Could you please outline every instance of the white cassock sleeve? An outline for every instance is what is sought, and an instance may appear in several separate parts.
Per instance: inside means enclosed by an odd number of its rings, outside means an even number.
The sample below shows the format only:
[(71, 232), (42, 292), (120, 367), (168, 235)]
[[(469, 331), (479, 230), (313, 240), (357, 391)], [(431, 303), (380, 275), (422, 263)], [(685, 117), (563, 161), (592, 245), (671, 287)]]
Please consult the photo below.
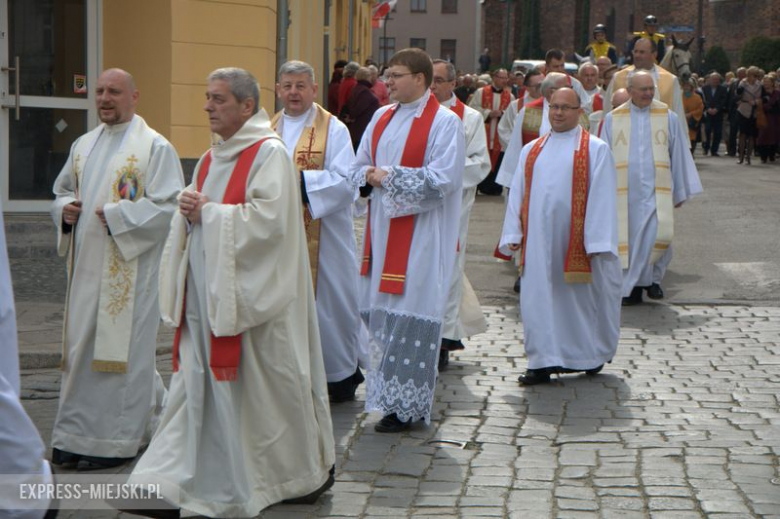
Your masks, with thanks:
[(443, 112), (449, 114), (439, 122), (438, 117), (430, 133), (426, 155), (431, 158), (427, 165), (419, 168), (400, 166), (379, 166), (388, 173), (381, 181), (384, 190), (381, 199), (386, 215), (391, 218), (421, 213), (437, 208), (444, 203), (445, 197), (461, 191), (465, 158), (465, 138), (463, 126), (457, 116), (451, 112)]
[(357, 190), (348, 180), (349, 168), (355, 157), (349, 133), (345, 125), (332, 116), (329, 126), (324, 170), (303, 170), (303, 174), (312, 218), (317, 219), (327, 216), (348, 206), (356, 200)]
[(522, 125), (526, 109), (523, 107), (516, 117), (511, 135), (509, 139), (502, 163), (497, 174), (496, 182), (505, 187), (511, 187), (512, 181), (518, 168), (519, 157), (523, 148)]
[(535, 140), (523, 147), (519, 159), (518, 163), (521, 164), (514, 176), (510, 185), (510, 189), (507, 202), (501, 238), (499, 244), (499, 251), (506, 256), (510, 256), (516, 253), (507, 247), (511, 244), (521, 244), (523, 235), (520, 218), (520, 214), (524, 192), (524, 166), (527, 155)]
[(149, 164), (146, 174), (146, 181), (143, 197), (136, 201), (122, 200), (117, 203), (108, 203), (104, 205), (106, 220), (112, 237), (125, 261), (131, 261), (163, 241), (168, 233), (172, 216), (178, 206), (176, 198), (185, 185), (180, 161), (173, 147), (163, 137), (157, 137), (154, 142)]
[(590, 178), (585, 220), (584, 239), (585, 250), (589, 254), (609, 253), (618, 258), (617, 244), (618, 240), (617, 196), (617, 175), (612, 154), (608, 146), (599, 140), (597, 146), (591, 145), (589, 151), (592, 155), (589, 161), (589, 174)]
[(466, 133), (466, 150), (465, 167), (463, 175), (463, 190), (475, 187), (483, 180), (485, 179), (490, 172), (491, 167), (490, 158), (488, 153), (486, 133), (479, 114), (472, 112), (467, 112), (464, 118), (464, 129)]
[(502, 149), (507, 149), (516, 121), (517, 113), (517, 105), (514, 100), (505, 111), (499, 121), (498, 126), (498, 134)]
[(209, 321), (215, 336), (232, 336), (270, 321), (283, 312), (292, 299), (299, 296), (301, 280), (297, 274), (298, 270), (287, 264), (307, 252), (301, 249), (301, 241), (289, 234), (303, 232), (302, 208), (298, 174), (294, 169), (283, 143), (275, 139), (269, 139), (261, 148), (251, 170), (245, 197), (247, 203), (235, 205), (210, 202), (203, 206), (201, 214), (204, 241)]
[(697, 169), (689, 149), (690, 142), (688, 138), (688, 132), (687, 128), (682, 132), (678, 123), (679, 119), (676, 114), (669, 110), (669, 150), (671, 163), (673, 203), (677, 205), (684, 202), (693, 196), (702, 193), (703, 189)]
[(4, 376), (18, 397), (20, 393), (20, 385), (17, 329), (16, 322), (15, 308), (5, 234), (5, 230), (2, 211), (0, 206), (0, 376)]
[(59, 256), (65, 256), (68, 251), (70, 243), (70, 233), (73, 227), (63, 223), (62, 217), (63, 207), (71, 203), (77, 201), (76, 184), (76, 180), (73, 174), (73, 151), (79, 140), (78, 138), (73, 144), (68, 158), (53, 185), (53, 193), (56, 199), (52, 202), (51, 211), (51, 216), (56, 227), (57, 231), (57, 252)]

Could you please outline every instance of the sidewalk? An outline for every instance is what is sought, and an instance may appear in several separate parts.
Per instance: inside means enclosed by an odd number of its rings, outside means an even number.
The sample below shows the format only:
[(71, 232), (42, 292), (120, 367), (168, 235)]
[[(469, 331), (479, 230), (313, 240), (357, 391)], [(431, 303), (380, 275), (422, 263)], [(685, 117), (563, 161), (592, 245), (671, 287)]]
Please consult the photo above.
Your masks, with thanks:
[[(653, 518), (780, 518), (780, 409), (780, 307), (649, 305), (624, 310), (619, 355), (598, 377), (564, 376), (545, 386), (521, 388), (515, 380), (525, 367), (515, 306), (484, 307), (491, 331), (468, 343), (439, 378), (433, 423), (399, 435), (376, 434), (372, 426), (380, 417), (362, 413), (363, 389), (357, 402), (332, 407), (337, 447), (337, 484), (314, 506), (272, 506), (262, 518), (367, 517)], [(54, 418), (59, 374), (53, 369), (23, 371), (23, 402), (48, 443)], [(61, 511), (60, 518), (130, 517), (111, 512)], [(158, 356), (158, 367), (166, 380), (170, 377), (170, 353)]]

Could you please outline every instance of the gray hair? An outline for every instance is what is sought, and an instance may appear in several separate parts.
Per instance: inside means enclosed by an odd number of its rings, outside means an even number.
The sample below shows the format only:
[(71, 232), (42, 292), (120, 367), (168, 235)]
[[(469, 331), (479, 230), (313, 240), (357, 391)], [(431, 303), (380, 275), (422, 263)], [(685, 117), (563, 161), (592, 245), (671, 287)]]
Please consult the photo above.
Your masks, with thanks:
[(578, 74), (582, 74), (585, 69), (590, 68), (594, 68), (598, 74), (599, 70), (598, 68), (593, 62), (589, 61), (586, 61), (581, 64), (578, 70)]
[(305, 62), (296, 60), (286, 61), (280, 68), (278, 76), (281, 80), (281, 76), (286, 74), (293, 75), (299, 75), (304, 74), (308, 75), (312, 83), (316, 83), (315, 72), (312, 66)]
[(723, 78), (719, 72), (715, 71), (714, 71), (709, 74), (709, 77), (716, 77), (720, 79), (722, 83), (723, 79)]
[(259, 112), (260, 91), (258, 82), (252, 74), (244, 69), (235, 67), (227, 67), (214, 70), (207, 78), (209, 82), (218, 80), (225, 81), (229, 86), (231, 92), (240, 103), (251, 97), (255, 103), (253, 111), (253, 115)]
[(558, 82), (562, 79), (566, 79), (568, 76), (565, 74), (557, 72), (550, 72), (541, 83), (541, 92), (542, 96), (546, 98), (548, 93), (550, 89), (555, 88)]
[(633, 74), (629, 74), (627, 80), (627, 85), (626, 87), (629, 91), (633, 86), (633, 84), (636, 77), (641, 77), (645, 76), (650, 77), (653, 81), (653, 85), (655, 82), (651, 73), (647, 71), (643, 70), (637, 70)]
[(452, 62), (446, 60), (440, 59), (434, 59), (432, 64), (444, 64), (446, 68), (447, 72), (447, 81), (455, 81), (456, 77), (456, 71), (455, 67)]
[(348, 77), (353, 77), (360, 68), (360, 64), (351, 60), (344, 68), (342, 72), (343, 77), (347, 78)]
[(369, 68), (367, 67), (360, 67), (356, 73), (355, 75), (355, 79), (359, 81), (360, 80), (369, 81), (371, 77), (371, 72)]

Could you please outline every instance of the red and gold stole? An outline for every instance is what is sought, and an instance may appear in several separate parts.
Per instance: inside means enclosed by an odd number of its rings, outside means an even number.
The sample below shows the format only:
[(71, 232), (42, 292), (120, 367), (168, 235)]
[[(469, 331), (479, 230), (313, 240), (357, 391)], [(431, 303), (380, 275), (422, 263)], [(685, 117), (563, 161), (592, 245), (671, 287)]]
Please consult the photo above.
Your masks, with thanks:
[[(584, 231), (589, 182), (589, 133), (581, 128), (579, 146), (574, 154), (572, 182), (570, 237), (564, 265), (564, 280), (568, 283), (590, 283), (592, 279), (590, 261), (587, 255), (584, 244)], [(520, 216), (522, 231), (521, 255), (519, 269), (521, 276), (524, 264), (528, 231), (530, 199), (535, 162), (549, 138), (548, 134), (535, 143), (528, 154), (524, 170), (525, 178), (523, 197)]]
[[(490, 152), (491, 169), (495, 169), (496, 163), (501, 151), (501, 146), (498, 134), (498, 124), (496, 124), (493, 132), (492, 145)], [(492, 86), (486, 86), (482, 88), (482, 96), (481, 105), (483, 109), (493, 110), (493, 96), (494, 92)], [(501, 93), (500, 101), (498, 109), (503, 111), (508, 107), (511, 101), (511, 96), (509, 90), (504, 89)], [(491, 139), (490, 130), (491, 123), (486, 121), (485, 126), (488, 139), (488, 145), (490, 146)]]
[[(209, 364), (216, 381), (237, 381), (241, 349), (241, 335), (216, 337), (211, 333), (211, 351)], [(243, 150), (240, 155), (229, 180), (221, 204), (237, 205), (245, 203), (247, 182), (250, 169), (259, 150), (267, 138), (259, 141)], [(173, 348), (173, 368), (175, 373), (179, 368), (179, 350), (182, 328), (185, 322), (185, 305), (183, 305), (180, 324), (175, 333)], [(204, 183), (208, 175), (212, 157), (211, 149), (204, 156), (198, 172), (196, 184), (198, 191), (202, 191)], [(185, 288), (185, 304), (186, 302), (186, 286)], [(197, 331), (191, 330), (194, 335)]]
[[(380, 293), (403, 294), (414, 228), (414, 214), (390, 219), (390, 223), (385, 253), (385, 258), (379, 286)], [(439, 103), (433, 95), (429, 95), (427, 103), (420, 117), (414, 118), (405, 144), (400, 166), (416, 168), (422, 167), (430, 131), (436, 114), (439, 108)], [(376, 152), (382, 134), (400, 105), (396, 105), (386, 111), (378, 120), (371, 136), (372, 150), (372, 164), (376, 165)], [(371, 240), (371, 212), (369, 207), (364, 242), (364, 252), (361, 265), (361, 276), (368, 275), (372, 259)]]
[(543, 116), (544, 98), (540, 97), (526, 105), (522, 125), (521, 133), (523, 146), (524, 145), (538, 138)]

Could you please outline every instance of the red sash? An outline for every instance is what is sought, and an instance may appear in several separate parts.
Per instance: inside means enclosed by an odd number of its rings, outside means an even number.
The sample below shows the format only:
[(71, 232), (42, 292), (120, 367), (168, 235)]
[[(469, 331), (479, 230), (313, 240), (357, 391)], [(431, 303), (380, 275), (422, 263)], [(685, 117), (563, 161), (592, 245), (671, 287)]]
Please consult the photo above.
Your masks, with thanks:
[[(489, 151), (490, 151), (491, 170), (494, 170), (501, 151), (501, 146), (498, 134), (498, 124), (496, 124), (492, 140), (493, 144)], [(483, 109), (493, 110), (493, 88), (489, 86), (482, 87), (482, 101), (481, 105)], [(511, 96), (508, 90), (504, 89), (501, 93), (499, 108), (498, 109), (503, 111), (508, 107), (511, 101)], [(490, 127), (491, 123), (486, 121), (485, 126), (489, 147), (491, 142)]]
[[(414, 228), (414, 214), (390, 219), (390, 223), (385, 253), (385, 258), (379, 286), (380, 293), (403, 294)], [(423, 166), (429, 133), (440, 104), (431, 94), (421, 116), (413, 120), (405, 145), (400, 165), (407, 167), (418, 168)], [(372, 134), (372, 164), (376, 165), (376, 152), (382, 134), (397, 110), (398, 104), (383, 113), (377, 122)], [(367, 276), (372, 259), (371, 240), (370, 201), (364, 241), (364, 252), (361, 265), (361, 276)]]
[(517, 99), (517, 113), (519, 113), (522, 109), (524, 105), (524, 92), (525, 88), (521, 94), (519, 91), (519, 96)]
[(465, 112), (465, 106), (456, 96), (455, 99), (455, 104), (449, 108), (463, 121), (464, 116)]
[[(584, 228), (586, 212), (589, 181), (589, 133), (581, 128), (579, 148), (574, 155), (572, 181), (570, 238), (564, 265), (564, 278), (567, 283), (589, 283), (591, 279), (591, 272), (590, 261), (585, 250), (584, 241)], [(535, 163), (545, 144), (548, 136), (544, 136), (535, 143), (528, 154), (525, 166), (525, 183), (520, 217), (523, 234), (521, 246), (520, 271), (521, 275), (524, 266), (528, 229), (530, 198)]]
[[(216, 380), (223, 381), (233, 381), (237, 380), (241, 348), (241, 335), (216, 337), (212, 332), (211, 337), (211, 352), (209, 365)], [(245, 203), (247, 181), (250, 169), (261, 145), (266, 139), (262, 139), (242, 151), (231, 175), (221, 203), (225, 204), (236, 205)], [(185, 286), (185, 304), (182, 308), (182, 313), (180, 324), (175, 333), (173, 348), (173, 369), (175, 373), (179, 368), (179, 348), (182, 330), (185, 319), (186, 291)], [(197, 190), (201, 191), (209, 171), (212, 158), (211, 149), (204, 156), (197, 178)]]
[(603, 99), (601, 94), (599, 93), (598, 93), (594, 95), (593, 100), (593, 112), (601, 110), (603, 110)]

